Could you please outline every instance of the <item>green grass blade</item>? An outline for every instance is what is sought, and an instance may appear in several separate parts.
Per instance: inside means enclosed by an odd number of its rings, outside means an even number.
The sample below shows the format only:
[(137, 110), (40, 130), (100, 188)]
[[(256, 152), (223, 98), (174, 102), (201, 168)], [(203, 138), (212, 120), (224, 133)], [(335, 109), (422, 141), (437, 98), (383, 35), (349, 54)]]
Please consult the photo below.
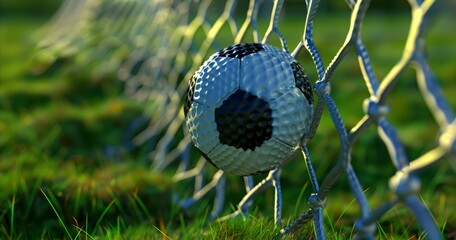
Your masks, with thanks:
[(95, 231), (97, 229), (104, 217), (108, 212), (112, 206), (116, 201), (116, 199), (113, 199), (104, 210), (101, 215), (98, 219), (93, 229)]
[(120, 218), (118, 215), (117, 220), (117, 227), (116, 225), (117, 232), (117, 236), (120, 237), (121, 236), (120, 231), (121, 226), (120, 225)]
[(162, 234), (162, 237), (167, 239), (171, 240), (173, 239), (168, 236), (156, 226), (154, 224), (153, 226), (158, 232)]
[(142, 211), (146, 214), (147, 218), (150, 219), (152, 218), (150, 213), (149, 211), (142, 200), (139, 198), (137, 194), (132, 194), (133, 199), (135, 200), (140, 207)]
[(16, 196), (14, 193), (11, 205), (11, 212), (10, 227), (11, 225), (10, 230), (10, 238), (13, 239), (14, 229), (14, 222), (15, 210), (14, 212), (15, 206), (15, 196)]
[(42, 181), (41, 179), (37, 179), (35, 183), (32, 187), (31, 190), (31, 194), (27, 197), (29, 200), (26, 204), (26, 210), (24, 215), (27, 217), (28, 217), (30, 212), (33, 207), (33, 203), (38, 191)]
[(332, 233), (335, 235), (337, 235), (335, 230), (333, 222), (331, 216), (327, 211), (325, 207), (324, 210), (324, 215), (326, 216), (327, 220), (328, 223)]
[(305, 191), (306, 190), (309, 183), (310, 182), (306, 182), (303, 186), (296, 201), (296, 202), (293, 212), (293, 216), (296, 216), (298, 214), (298, 210), (301, 204), (300, 204)]
[(69, 231), (65, 225), (57, 210), (52, 203), (50, 199), (46, 194), (42, 188), (41, 187), (39, 188), (42, 193), (45, 197), (48, 202), (56, 215), (59, 221), (59, 222), (62, 226), (69, 238), (72, 239), (72, 237)]

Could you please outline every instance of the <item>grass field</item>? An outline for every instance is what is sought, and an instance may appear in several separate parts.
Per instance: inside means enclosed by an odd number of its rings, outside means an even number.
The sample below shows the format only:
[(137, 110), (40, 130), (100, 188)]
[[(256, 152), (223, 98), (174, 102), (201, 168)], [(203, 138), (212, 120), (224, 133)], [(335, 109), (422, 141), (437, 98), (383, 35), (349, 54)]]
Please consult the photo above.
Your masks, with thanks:
[[(187, 213), (181, 212), (172, 200), (176, 192), (184, 195), (191, 184), (176, 184), (171, 181), (172, 171), (152, 172), (142, 149), (115, 157), (106, 157), (106, 147), (121, 145), (127, 124), (142, 114), (142, 105), (122, 95), (122, 84), (111, 75), (94, 78), (90, 68), (73, 67), (71, 60), (60, 61), (44, 74), (32, 75), (34, 49), (31, 34), (47, 20), (43, 17), (15, 15), (0, 18), (0, 239), (269, 239), (278, 231), (273, 222), (273, 191), (267, 190), (256, 200), (251, 213), (245, 220), (239, 218), (217, 224), (206, 220), (212, 199), (206, 199)], [(418, 92), (413, 71), (405, 72), (390, 99), (391, 111), (389, 118), (398, 129), (412, 160), (433, 147), (438, 129)], [(353, 164), (367, 193), (371, 206), (377, 206), (388, 198), (387, 181), (395, 172), (383, 145), (372, 128), (361, 139), (353, 153)], [(400, 56), (408, 24), (406, 14), (386, 15), (374, 14), (366, 19), (365, 39), (378, 75), (384, 76)], [(427, 203), (444, 235), (449, 238), (456, 237), (456, 179), (454, 171), (446, 159), (421, 175), (423, 184), (422, 197)], [(436, 23), (428, 39), (430, 64), (441, 81), (444, 94), (455, 109), (456, 103), (454, 78), (456, 74), (455, 45), (456, 35), (449, 16), (444, 15)], [(361, 104), (367, 93), (363, 84), (356, 84), (354, 80), (362, 80), (359, 71), (355, 66), (356, 58), (351, 54), (334, 75), (333, 96), (348, 127), (353, 126), (363, 115)], [(346, 239), (351, 237), (353, 221), (357, 218), (358, 210), (343, 176), (330, 193), (326, 210), (326, 225), (329, 239)], [(297, 160), (284, 167), (282, 186), (284, 193), (284, 223), (290, 222), (306, 209), (306, 198), (311, 192), (303, 161)], [(325, 114), (316, 137), (309, 145), (319, 178), (323, 176), (334, 162), (338, 149), (337, 133), (332, 126), (329, 116)], [(397, 206), (380, 220), (378, 234), (379, 239), (422, 239), (416, 223), (405, 207)], [(329, 62), (332, 55), (343, 40), (346, 27), (334, 28), (340, 20), (337, 16), (318, 16), (315, 40), (322, 51), (325, 62)], [(238, 177), (228, 176), (226, 213), (230, 213), (242, 196), (241, 181)], [(290, 46), (295, 45), (299, 37), (292, 33), (303, 25), (291, 15), (284, 23), (283, 29), (285, 36), (290, 36)], [(288, 236), (293, 239), (312, 235), (310, 223), (296, 236)], [(311, 79), (316, 79), (309, 60), (302, 59)]]

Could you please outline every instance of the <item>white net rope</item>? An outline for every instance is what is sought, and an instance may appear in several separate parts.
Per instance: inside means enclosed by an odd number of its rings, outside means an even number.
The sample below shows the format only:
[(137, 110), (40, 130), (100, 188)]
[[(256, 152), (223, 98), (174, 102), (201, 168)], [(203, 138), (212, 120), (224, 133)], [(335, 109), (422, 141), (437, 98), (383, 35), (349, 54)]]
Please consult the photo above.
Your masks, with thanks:
[[(295, 29), (295, 33), (301, 32), (302, 38), (294, 49), (290, 49), (278, 26), (285, 0), (266, 1), (251, 0), (247, 6), (232, 0), (227, 0), (224, 6), (213, 0), (193, 1), (123, 0), (66, 0), (45, 29), (46, 36), (39, 44), (39, 54), (52, 55), (51, 61), (63, 57), (73, 57), (77, 59), (76, 64), (95, 63), (94, 76), (116, 72), (121, 80), (125, 81), (125, 93), (143, 103), (149, 125), (131, 140), (134, 146), (149, 144), (151, 149), (150, 154), (155, 170), (161, 170), (175, 163), (179, 163), (174, 180), (179, 181), (195, 180), (194, 195), (179, 202), (185, 210), (215, 190), (215, 204), (210, 217), (217, 218), (223, 209), (226, 179), (224, 172), (220, 170), (211, 176), (212, 180), (205, 184), (207, 162), (202, 158), (194, 165), (190, 159), (190, 140), (186, 137), (179, 138), (175, 135), (184, 135), (183, 126), (182, 102), (188, 79), (209, 55), (225, 46), (246, 41), (268, 43), (278, 39), (284, 51), (290, 52), (295, 58), (307, 51), (311, 57), (317, 72), (314, 90), (317, 98), (311, 132), (302, 143), (301, 147), (314, 193), (308, 199), (308, 210), (288, 226), (283, 227), (279, 234), (285, 234), (295, 231), (306, 222), (313, 221), (316, 239), (324, 239), (323, 211), (328, 193), (341, 176), (345, 176), (359, 208), (360, 214), (354, 228), (359, 238), (374, 238), (377, 221), (397, 203), (405, 204), (429, 239), (442, 239), (440, 231), (427, 207), (419, 195), (421, 184), (418, 174), (446, 156), (451, 155), (447, 158), (454, 166), (456, 151), (456, 123), (454, 111), (440, 89), (439, 84), (428, 63), (425, 52), (429, 23), (439, 10), (436, 1), (410, 0), (411, 20), (406, 42), (400, 59), (382, 79), (375, 74), (362, 35), (362, 26), (370, 1), (345, 1), (351, 11), (350, 25), (345, 40), (329, 64), (325, 66), (313, 36), (314, 19), (318, 12), (319, 1), (308, 0), (301, 14), (305, 17), (300, 29)], [(388, 99), (404, 71), (412, 67), (416, 73), (416, 81), (425, 103), (439, 128), (434, 148), (413, 159), (407, 156), (403, 142), (399, 136), (397, 129), (388, 119), (389, 108)], [(378, 135), (387, 148), (392, 163), (398, 172), (390, 178), (389, 187), (392, 197), (380, 205), (371, 208), (357, 174), (351, 164), (352, 158), (351, 153), (359, 138), (371, 127), (376, 128)], [(365, 115), (349, 130), (331, 95), (331, 85), (333, 73), (348, 54), (355, 52), (369, 96), (362, 104)], [(332, 169), (319, 181), (314, 170), (307, 146), (316, 133), (325, 107), (339, 136), (340, 151)], [(252, 176), (244, 178), (247, 193), (239, 203), (237, 211), (219, 220), (247, 213), (256, 194), (268, 187), (273, 187), (275, 192), (274, 222), (280, 227), (282, 223), (281, 211), (282, 205), (280, 178), (281, 169), (275, 169), (255, 185)], [(260, 17), (266, 17), (269, 24), (263, 35), (259, 28)], [(244, 16), (240, 22), (239, 16)]]

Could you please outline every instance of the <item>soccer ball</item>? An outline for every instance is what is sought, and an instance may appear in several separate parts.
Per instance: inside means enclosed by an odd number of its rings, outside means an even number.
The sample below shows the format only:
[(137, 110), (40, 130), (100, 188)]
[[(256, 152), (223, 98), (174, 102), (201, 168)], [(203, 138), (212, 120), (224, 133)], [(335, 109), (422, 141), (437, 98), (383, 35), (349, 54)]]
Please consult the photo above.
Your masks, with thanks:
[(268, 171), (280, 166), (299, 148), (300, 140), (309, 130), (313, 109), (313, 99), (312, 90), (308, 79), (299, 63), (289, 54), (279, 49), (269, 45), (256, 43), (243, 43), (224, 48), (211, 56), (196, 72), (190, 80), (184, 107), (185, 123), (192, 141), (206, 159), (216, 167), (228, 173), (244, 176)]

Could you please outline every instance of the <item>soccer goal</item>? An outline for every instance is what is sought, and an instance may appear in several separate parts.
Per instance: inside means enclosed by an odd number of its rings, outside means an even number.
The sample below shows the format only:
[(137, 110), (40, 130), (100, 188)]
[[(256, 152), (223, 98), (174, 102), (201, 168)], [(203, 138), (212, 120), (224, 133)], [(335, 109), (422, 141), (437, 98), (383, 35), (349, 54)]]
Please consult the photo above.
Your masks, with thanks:
[[(57, 58), (75, 56), (80, 64), (95, 61), (94, 75), (116, 72), (120, 80), (125, 81), (125, 94), (144, 103), (145, 115), (139, 121), (147, 126), (142, 132), (131, 137), (132, 147), (150, 144), (150, 154), (153, 168), (157, 170), (174, 167), (176, 172), (174, 180), (178, 182), (195, 181), (194, 193), (178, 200), (181, 207), (187, 209), (206, 198), (213, 197), (215, 202), (210, 218), (220, 222), (233, 217), (246, 215), (261, 191), (269, 187), (274, 189), (274, 221), (280, 228), (279, 235), (299, 232), (300, 226), (313, 221), (315, 238), (325, 240), (324, 207), (332, 201), (328, 196), (335, 184), (345, 179), (359, 209), (357, 221), (353, 223), (354, 236), (363, 239), (375, 239), (377, 223), (394, 206), (401, 205), (413, 216), (425, 236), (430, 239), (442, 239), (443, 235), (432, 214), (432, 205), (422, 200), (420, 173), (433, 171), (433, 166), (443, 159), (456, 169), (456, 122), (453, 103), (443, 92), (427, 58), (427, 37), (432, 34), (432, 21), (438, 19), (447, 2), (410, 0), (404, 4), (410, 9), (408, 18), (402, 18), (409, 26), (404, 35), (405, 40), (400, 49), (384, 49), (397, 55), (394, 65), (384, 67), (381, 74), (375, 69), (382, 64), (371, 61), (370, 50), (386, 39), (390, 34), (362, 28), (369, 20), (369, 0), (347, 0), (336, 4), (342, 13), (337, 22), (345, 22), (347, 29), (334, 25), (334, 31), (344, 31), (345, 40), (325, 40), (328, 48), (318, 41), (319, 21), (330, 13), (320, 9), (324, 2), (317, 1), (256, 0), (244, 1), (228, 0), (222, 3), (214, 0), (191, 1), (121, 0), (66, 0), (54, 17), (42, 30), (47, 35), (38, 45), (38, 55), (51, 56), (49, 64)], [(276, 123), (276, 118), (290, 118), (303, 113), (302, 117), (288, 125), (273, 124), (268, 131), (263, 124), (254, 125), (254, 132), (262, 136), (279, 132), (281, 137), (258, 155), (254, 154), (263, 143), (249, 138), (241, 143), (233, 137), (233, 131), (222, 132), (215, 127), (209, 135), (205, 129), (191, 132), (195, 124), (188, 119), (209, 110), (209, 115), (199, 122), (204, 126), (216, 125), (215, 111), (232, 111), (221, 108), (222, 101), (212, 108), (207, 104), (197, 109), (192, 104), (196, 85), (205, 83), (197, 79), (208, 72), (217, 75), (221, 63), (229, 69), (223, 72), (237, 71), (236, 67), (225, 65), (229, 61), (220, 57), (240, 59), (252, 55), (251, 68), (244, 69), (246, 75), (261, 75), (286, 61), (287, 66), (270, 72), (296, 81), (293, 93), (302, 94), (301, 98), (278, 103), (263, 120)], [(407, 93), (421, 99), (415, 107), (430, 112), (429, 123), (436, 139), (428, 139), (423, 144), (427, 146), (417, 156), (409, 154), (400, 131), (404, 125), (390, 120), (392, 114), (401, 114), (398, 106), (390, 101), (397, 86), (404, 83), (404, 74), (416, 89)], [(299, 217), (285, 225), (282, 218), (283, 194), (288, 188), (280, 184), (282, 169), (287, 167), (287, 160), (295, 153), (301, 154), (313, 192), (307, 198), (307, 209)], [(372, 205), (362, 180), (367, 172), (353, 167), (354, 164), (370, 165), (369, 158), (353, 158), (354, 148), (367, 148), (361, 139), (368, 134), (377, 136), (382, 144), (381, 151), (388, 151), (380, 165), (370, 167), (381, 168), (388, 164), (396, 170), (383, 185), (388, 186), (390, 195)], [(225, 208), (226, 176), (231, 173), (242, 175), (246, 193), (232, 214), (220, 216)], [(255, 110), (266, 109), (267, 102), (252, 100), (257, 98), (268, 99), (269, 95), (260, 81), (242, 88), (244, 100), (253, 102), (245, 105)], [(322, 128), (333, 128), (338, 136), (319, 140), (337, 142), (340, 149), (336, 155), (325, 156), (325, 152), (312, 152), (312, 145), (319, 145), (315, 140)], [(340, 92), (333, 94), (341, 84), (360, 87), (361, 100)], [(349, 78), (338, 79), (337, 70), (345, 63), (354, 59), (355, 63)], [(348, 105), (364, 110), (359, 118), (345, 115), (340, 110), (342, 105)], [(331, 167), (324, 174), (319, 174), (314, 161), (317, 157), (332, 162)], [(225, 76), (227, 83), (207, 94), (209, 100), (218, 97), (236, 76)], [(267, 66), (257, 68), (254, 54), (268, 52)], [(235, 154), (229, 147), (214, 151), (214, 141), (238, 146)], [(191, 137), (204, 157), (193, 159), (195, 155)], [(256, 182), (251, 174), (266, 171), (265, 178)], [(211, 167), (208, 160), (220, 169), (210, 175), (204, 170)], [(295, 14), (289, 22), (281, 21), (288, 14)], [(267, 167), (255, 168), (262, 165), (262, 158), (269, 162)], [(272, 84), (270, 94), (282, 86)], [(292, 114), (273, 114), (279, 110), (288, 111)], [(249, 157), (259, 163), (247, 165)], [(214, 53), (212, 59), (215, 65), (205, 61)], [(275, 150), (282, 143), (287, 150)], [(325, 63), (323, 53), (332, 57)], [(227, 164), (222, 160), (234, 156)], [(384, 24), (396, 24), (386, 19)], [(223, 126), (229, 128), (231, 123), (225, 122)], [(306, 89), (309, 80), (312, 88)], [(70, 32), (68, 26), (75, 27)], [(304, 108), (298, 104), (307, 104)]]

